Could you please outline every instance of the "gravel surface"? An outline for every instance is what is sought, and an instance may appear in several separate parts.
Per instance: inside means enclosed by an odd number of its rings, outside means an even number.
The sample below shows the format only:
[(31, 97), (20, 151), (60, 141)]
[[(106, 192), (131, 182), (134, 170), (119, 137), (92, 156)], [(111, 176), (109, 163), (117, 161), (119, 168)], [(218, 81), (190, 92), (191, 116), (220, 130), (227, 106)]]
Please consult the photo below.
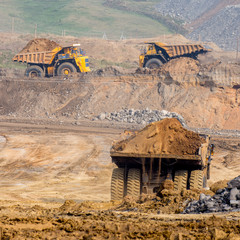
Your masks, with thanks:
[(214, 0), (210, 1), (206, 0), (164, 0), (159, 4), (157, 6), (158, 11), (164, 15), (170, 15), (171, 17), (178, 18), (184, 21), (185, 22), (190, 22), (200, 16), (206, 11), (220, 1), (221, 0)]
[[(221, 0), (214, 0), (210, 1), (202, 0), (203, 1), (195, 0), (189, 0), (191, 1), (183, 0), (184, 1), (176, 0), (164, 0), (160, 3), (156, 7), (160, 13), (179, 19), (186, 24), (191, 24), (187, 25), (187, 29), (192, 32), (186, 37), (195, 40), (199, 40), (199, 36), (202, 42), (213, 42), (223, 49), (228, 50), (237, 50), (237, 39), (240, 35), (240, 27), (239, 23), (240, 19), (240, 6), (239, 1), (233, 1), (225, 2)], [(191, 25), (192, 29), (189, 28)]]
[(237, 6), (229, 6), (223, 9), (216, 15), (204, 23), (198, 28), (193, 31), (188, 37), (192, 38), (190, 39), (198, 40), (200, 35), (202, 40), (207, 42), (213, 42), (217, 43), (217, 45), (223, 49), (228, 50), (236, 50), (237, 48), (237, 39), (240, 35), (240, 5), (235, 5)]

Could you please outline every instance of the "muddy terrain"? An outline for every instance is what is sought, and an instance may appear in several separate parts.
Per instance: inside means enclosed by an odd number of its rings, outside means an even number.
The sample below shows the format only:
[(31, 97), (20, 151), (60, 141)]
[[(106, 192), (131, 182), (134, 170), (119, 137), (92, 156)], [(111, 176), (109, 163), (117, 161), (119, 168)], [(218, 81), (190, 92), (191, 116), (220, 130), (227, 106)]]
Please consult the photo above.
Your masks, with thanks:
[[(178, 193), (165, 189), (156, 196), (143, 196), (139, 199), (125, 198), (122, 202), (110, 201), (110, 185), (112, 169), (116, 166), (111, 162), (110, 151), (113, 142), (124, 139), (125, 134), (142, 129), (148, 123), (142, 121), (143, 113), (149, 113), (148, 121), (152, 121), (157, 113), (175, 112), (181, 116), (189, 130), (212, 135), (212, 141), (215, 145), (215, 153), (213, 157), (209, 190), (203, 190), (204, 194), (214, 195), (213, 191), (226, 186), (226, 182), (240, 175), (240, 110), (240, 80), (239, 63), (235, 61), (221, 61), (218, 56), (230, 54), (218, 52), (207, 58), (202, 57), (201, 62), (191, 59), (176, 59), (159, 70), (137, 69), (140, 40), (131, 40), (116, 42), (92, 39), (81, 39), (83, 46), (93, 60), (93, 71), (88, 74), (71, 75), (68, 79), (54, 78), (28, 79), (23, 76), (24, 69), (0, 69), (0, 183), (1, 187), (0, 202), (0, 239), (154, 239), (240, 239), (240, 219), (239, 212), (188, 215), (181, 214), (188, 203), (193, 200), (198, 200), (201, 192), (188, 190)], [(7, 34), (1, 34), (2, 49), (13, 49), (16, 54), (28, 43), (28, 36), (14, 36)], [(128, 121), (129, 115), (123, 116), (118, 113), (122, 111), (138, 114), (135, 122)], [(80, 39), (63, 39), (55, 42), (63, 46)], [(98, 68), (100, 61), (116, 62), (107, 68)], [(173, 39), (166, 37), (171, 43), (178, 39), (182, 43), (188, 41), (180, 37)], [(124, 68), (125, 61), (130, 62), (131, 68)], [(220, 181), (225, 184), (215, 185)]]

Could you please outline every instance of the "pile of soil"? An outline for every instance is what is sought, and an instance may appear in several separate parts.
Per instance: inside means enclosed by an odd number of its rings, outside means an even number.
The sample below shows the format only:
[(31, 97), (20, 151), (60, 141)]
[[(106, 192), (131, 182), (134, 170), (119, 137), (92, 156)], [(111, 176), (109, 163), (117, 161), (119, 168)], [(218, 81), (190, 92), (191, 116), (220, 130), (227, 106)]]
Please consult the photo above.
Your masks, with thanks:
[[(156, 195), (150, 196), (152, 195), (146, 195), (142, 194), (139, 200), (137, 200), (129, 196), (125, 197), (120, 205), (115, 208), (116, 210), (123, 211), (130, 211), (147, 213), (164, 214), (177, 214), (183, 212), (184, 208), (186, 207), (188, 203), (194, 200), (198, 200), (200, 195), (200, 190), (183, 190), (179, 192), (169, 189), (164, 189)], [(214, 194), (210, 191), (203, 190), (204, 193), (211, 195)]]
[(200, 70), (200, 64), (198, 60), (193, 59), (189, 57), (183, 57), (179, 58), (173, 59), (168, 62), (167, 63), (162, 65), (161, 68), (153, 69), (140, 69), (142, 68), (137, 69), (136, 73), (150, 74), (159, 75), (165, 75), (167, 74), (171, 76), (181, 76), (192, 75), (197, 74)]
[(34, 39), (28, 42), (28, 44), (22, 49), (20, 53), (37, 52), (51, 51), (52, 50), (57, 47), (60, 47), (60, 45), (53, 41), (48, 39), (42, 38), (36, 38), (38, 39)]
[(183, 76), (187, 75), (196, 74), (198, 73), (200, 69), (200, 65), (198, 61), (198, 60), (193, 59), (188, 57), (183, 57), (175, 59), (174, 59), (167, 63), (163, 65), (161, 69), (165, 72), (169, 72), (172, 75), (179, 75), (179, 74)]
[(113, 145), (112, 149), (117, 152), (129, 153), (150, 154), (170, 154), (183, 155), (187, 154), (192, 155), (196, 154), (201, 144), (206, 141), (196, 133), (183, 128), (181, 124), (177, 119), (173, 118), (167, 118), (160, 121), (152, 123), (148, 125), (140, 131), (133, 136), (127, 139), (121, 141)]
[(80, 214), (85, 211), (107, 210), (116, 211), (128, 211), (145, 213), (166, 214), (170, 214), (181, 213), (190, 201), (198, 200), (201, 193), (207, 194), (212, 196), (215, 194), (209, 190), (201, 190), (203, 191), (195, 190), (182, 190), (181, 192), (177, 192), (172, 189), (163, 189), (156, 194), (148, 195), (142, 194), (140, 198), (134, 198), (130, 196), (126, 196), (122, 201), (100, 202), (85, 201), (78, 203), (72, 200), (66, 200), (65, 202), (58, 210), (62, 215), (67, 214), (71, 215), (76, 216)]

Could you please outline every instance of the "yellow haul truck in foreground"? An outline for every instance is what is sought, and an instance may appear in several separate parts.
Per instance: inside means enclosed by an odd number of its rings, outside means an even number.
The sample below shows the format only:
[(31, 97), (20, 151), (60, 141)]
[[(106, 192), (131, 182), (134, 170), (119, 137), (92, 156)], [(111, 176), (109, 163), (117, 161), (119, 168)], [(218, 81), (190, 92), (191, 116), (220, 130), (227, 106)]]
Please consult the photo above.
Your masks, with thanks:
[(210, 137), (207, 135), (199, 134), (188, 130), (182, 127), (180, 122), (176, 119), (167, 119), (152, 123), (133, 135), (121, 141), (114, 143), (110, 152), (112, 162), (116, 164), (117, 168), (113, 168), (111, 184), (111, 200), (119, 200), (126, 196), (139, 197), (142, 193), (149, 194), (158, 192), (166, 182), (171, 183), (174, 190), (179, 191), (183, 189), (200, 189), (207, 186), (207, 181), (210, 177), (210, 170), (211, 158), (214, 146), (210, 142)]
[(196, 45), (167, 45), (163, 43), (159, 42), (145, 42), (145, 44), (149, 44), (148, 45), (144, 52), (139, 57), (139, 63), (140, 67), (146, 67), (151, 69), (156, 68), (158, 68), (172, 59), (182, 57), (189, 57), (195, 59), (197, 58), (198, 54), (202, 54), (211, 51), (210, 49), (207, 49), (201, 45), (200, 44)]
[(27, 68), (25, 72), (25, 76), (32, 78), (37, 77), (42, 77), (63, 76), (67, 76), (72, 73), (79, 72), (89, 72), (90, 70), (88, 57), (84, 55), (83, 51), (79, 48), (80, 44), (73, 44), (72, 46), (62, 47), (57, 47), (50, 51), (36, 52), (30, 52), (20, 53), (14, 56), (13, 61), (18, 62), (27, 63)]

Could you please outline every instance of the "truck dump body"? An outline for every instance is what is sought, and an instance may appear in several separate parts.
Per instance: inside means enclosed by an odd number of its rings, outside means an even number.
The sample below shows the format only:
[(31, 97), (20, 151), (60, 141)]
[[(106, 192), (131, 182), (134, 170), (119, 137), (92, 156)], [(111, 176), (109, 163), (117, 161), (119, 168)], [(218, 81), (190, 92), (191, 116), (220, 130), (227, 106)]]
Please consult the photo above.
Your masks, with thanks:
[(139, 63), (140, 67), (157, 68), (161, 66), (163, 64), (175, 58), (184, 57), (197, 58), (198, 54), (203, 54), (209, 52), (210, 50), (206, 48), (199, 44), (174, 45), (167, 45), (163, 43), (159, 42), (146, 42), (146, 44), (148, 44), (147, 48), (145, 52), (139, 56)]
[(208, 50), (201, 45), (200, 44), (196, 45), (165, 45), (161, 43), (155, 42), (156, 46), (163, 50), (165, 50), (169, 57), (169, 58), (180, 57), (178, 56), (189, 55), (195, 53), (201, 53), (210, 51)]
[[(118, 169), (113, 171), (112, 186), (112, 193), (113, 199), (117, 198), (121, 195), (128, 194), (138, 195), (142, 192), (149, 193), (156, 191), (167, 178), (173, 181), (175, 190), (180, 190), (184, 188), (202, 188), (204, 185), (204, 178), (207, 178), (207, 172), (210, 161), (209, 162), (210, 151), (209, 136), (205, 135), (201, 135), (183, 128), (180, 122), (176, 119), (168, 119), (153, 123), (147, 126), (134, 135), (128, 138), (113, 144), (110, 154), (113, 162), (118, 166)], [(118, 178), (122, 178), (121, 182), (124, 182), (121, 188), (121, 193), (117, 192), (116, 182), (119, 183)], [(131, 185), (134, 181), (134, 187)], [(125, 190), (125, 185), (127, 186)]]
[(60, 51), (62, 48), (59, 47), (51, 51), (41, 52), (36, 52), (24, 53), (20, 53), (14, 56), (13, 61), (17, 62), (37, 64), (51, 64), (56, 53)]

